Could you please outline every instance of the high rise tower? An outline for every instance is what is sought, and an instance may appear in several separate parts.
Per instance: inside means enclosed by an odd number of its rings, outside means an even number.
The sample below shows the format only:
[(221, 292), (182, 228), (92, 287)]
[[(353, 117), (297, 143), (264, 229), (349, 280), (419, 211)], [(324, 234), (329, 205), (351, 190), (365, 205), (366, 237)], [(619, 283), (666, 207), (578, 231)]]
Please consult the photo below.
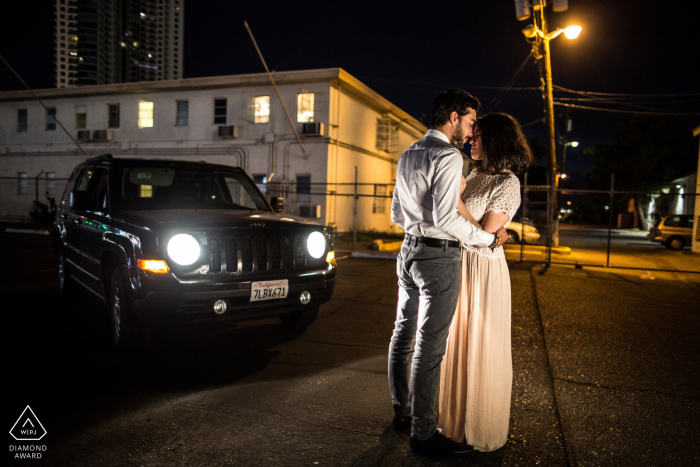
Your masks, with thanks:
[(181, 79), (183, 66), (184, 0), (55, 0), (56, 36), (56, 57), (55, 62), (56, 86), (60, 88), (87, 85), (172, 79)]

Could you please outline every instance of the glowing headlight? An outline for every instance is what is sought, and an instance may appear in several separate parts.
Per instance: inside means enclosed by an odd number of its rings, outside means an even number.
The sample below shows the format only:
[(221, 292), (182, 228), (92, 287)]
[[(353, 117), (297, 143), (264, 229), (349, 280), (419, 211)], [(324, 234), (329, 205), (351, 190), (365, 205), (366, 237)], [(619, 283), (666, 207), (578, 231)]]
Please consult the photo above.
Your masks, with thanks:
[(188, 234), (177, 234), (170, 239), (167, 246), (167, 252), (171, 259), (180, 265), (185, 266), (190, 265), (199, 259), (200, 253), (200, 245), (194, 237)]
[(326, 247), (326, 241), (324, 235), (320, 232), (316, 231), (311, 233), (308, 237), (307, 242), (307, 248), (309, 253), (312, 257), (317, 259), (322, 257), (325, 251)]

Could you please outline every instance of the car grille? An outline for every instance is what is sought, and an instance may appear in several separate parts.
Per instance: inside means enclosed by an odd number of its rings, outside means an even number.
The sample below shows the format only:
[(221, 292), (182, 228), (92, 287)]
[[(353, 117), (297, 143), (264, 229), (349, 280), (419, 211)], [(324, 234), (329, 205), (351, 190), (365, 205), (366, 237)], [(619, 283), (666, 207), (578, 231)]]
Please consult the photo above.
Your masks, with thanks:
[(323, 264), (323, 259), (317, 260), (307, 255), (305, 243), (308, 234), (300, 234), (285, 232), (256, 231), (233, 235), (209, 236), (207, 240), (209, 247), (209, 274), (216, 274), (226, 273), (233, 274), (259, 273), (316, 268)]

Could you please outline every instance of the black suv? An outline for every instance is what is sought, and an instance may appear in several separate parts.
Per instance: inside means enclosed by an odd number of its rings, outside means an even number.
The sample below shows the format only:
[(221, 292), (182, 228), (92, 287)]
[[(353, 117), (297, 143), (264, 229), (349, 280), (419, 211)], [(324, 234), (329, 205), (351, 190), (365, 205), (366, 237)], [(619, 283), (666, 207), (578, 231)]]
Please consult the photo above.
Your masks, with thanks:
[(158, 160), (113, 158), (110, 154), (89, 159), (75, 168), (66, 187), (59, 207), (54, 238), (59, 292), (66, 299), (79, 284), (108, 305), (115, 346), (131, 351), (146, 346), (150, 327), (161, 325), (249, 320), (278, 316), (286, 324), (293, 327), (309, 325), (317, 317), (319, 305), (330, 300), (335, 285), (336, 267), (331, 237), (324, 227), (304, 219), (280, 214), (283, 208), (283, 198), (272, 198), (270, 205), (250, 178), (240, 168), (204, 163)]

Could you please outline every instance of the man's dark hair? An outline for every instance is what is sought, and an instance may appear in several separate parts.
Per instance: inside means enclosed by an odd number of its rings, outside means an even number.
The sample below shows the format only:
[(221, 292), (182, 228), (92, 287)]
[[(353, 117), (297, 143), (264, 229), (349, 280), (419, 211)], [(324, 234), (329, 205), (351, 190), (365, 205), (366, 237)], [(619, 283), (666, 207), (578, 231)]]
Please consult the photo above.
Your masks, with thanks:
[(463, 117), (469, 113), (469, 108), (473, 109), (478, 113), (480, 106), (478, 99), (463, 90), (454, 88), (443, 92), (436, 97), (432, 109), (430, 121), (430, 128), (434, 129), (448, 122), (452, 112), (457, 112), (459, 117)]
[(525, 138), (518, 123), (512, 116), (502, 113), (495, 113), (480, 117), (475, 124), (474, 137), (480, 136), (482, 159), (475, 161), (471, 166), (479, 171), (490, 174), (498, 174), (508, 170), (517, 174), (528, 168), (534, 161), (530, 147)]

